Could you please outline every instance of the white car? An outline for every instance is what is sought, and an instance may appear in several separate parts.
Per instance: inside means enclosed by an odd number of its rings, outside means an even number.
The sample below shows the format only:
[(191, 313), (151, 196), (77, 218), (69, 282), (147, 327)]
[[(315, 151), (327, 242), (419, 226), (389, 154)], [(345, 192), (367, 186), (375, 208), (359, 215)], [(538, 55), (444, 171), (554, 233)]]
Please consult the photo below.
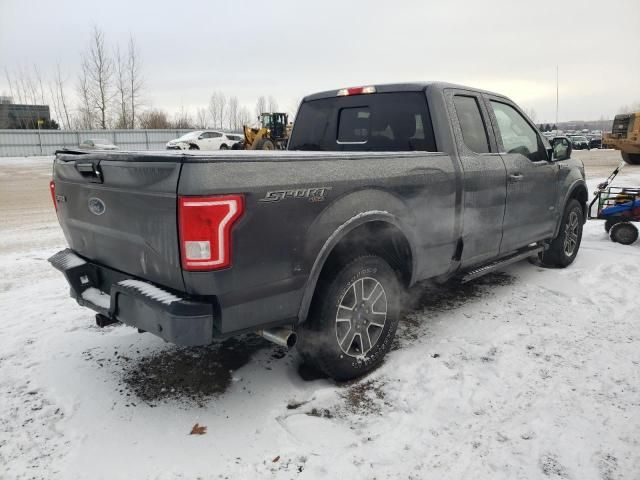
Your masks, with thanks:
[(89, 150), (116, 150), (119, 148), (110, 142), (104, 139), (97, 139), (87, 139), (80, 143), (79, 148)]
[(236, 141), (229, 138), (225, 133), (211, 130), (201, 130), (188, 133), (177, 139), (169, 141), (166, 145), (166, 148), (172, 150), (226, 150), (231, 148)]

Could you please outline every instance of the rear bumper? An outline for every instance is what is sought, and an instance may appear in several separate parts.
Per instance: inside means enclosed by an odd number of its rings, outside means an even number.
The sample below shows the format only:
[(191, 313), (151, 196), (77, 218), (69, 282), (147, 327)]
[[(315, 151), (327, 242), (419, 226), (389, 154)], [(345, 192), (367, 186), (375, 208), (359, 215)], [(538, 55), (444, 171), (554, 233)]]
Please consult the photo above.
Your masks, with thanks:
[(167, 291), (150, 283), (139, 280), (103, 266), (87, 262), (69, 249), (65, 249), (52, 256), (49, 261), (55, 268), (63, 273), (70, 286), (70, 294), (78, 303), (112, 319), (154, 334), (171, 343), (190, 346), (210, 344), (213, 340), (216, 311), (215, 304), (191, 299)]

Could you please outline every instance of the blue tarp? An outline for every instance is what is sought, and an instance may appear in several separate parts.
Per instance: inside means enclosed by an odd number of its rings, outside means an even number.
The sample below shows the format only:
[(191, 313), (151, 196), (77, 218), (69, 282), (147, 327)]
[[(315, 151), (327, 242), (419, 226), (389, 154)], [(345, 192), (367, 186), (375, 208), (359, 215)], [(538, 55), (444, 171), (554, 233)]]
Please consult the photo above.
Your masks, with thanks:
[(604, 208), (601, 212), (601, 216), (608, 216), (630, 211), (640, 207), (640, 199), (632, 202), (628, 202)]

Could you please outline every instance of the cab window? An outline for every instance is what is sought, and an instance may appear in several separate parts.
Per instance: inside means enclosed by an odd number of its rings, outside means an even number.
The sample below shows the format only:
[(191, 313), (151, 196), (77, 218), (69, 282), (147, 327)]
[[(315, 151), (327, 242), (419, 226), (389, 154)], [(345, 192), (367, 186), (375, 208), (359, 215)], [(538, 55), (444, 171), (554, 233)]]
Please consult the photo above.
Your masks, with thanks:
[(462, 134), (465, 145), (472, 151), (476, 153), (490, 153), (488, 138), (485, 126), (480, 112), (479, 105), (475, 97), (459, 95), (454, 95), (454, 103)]

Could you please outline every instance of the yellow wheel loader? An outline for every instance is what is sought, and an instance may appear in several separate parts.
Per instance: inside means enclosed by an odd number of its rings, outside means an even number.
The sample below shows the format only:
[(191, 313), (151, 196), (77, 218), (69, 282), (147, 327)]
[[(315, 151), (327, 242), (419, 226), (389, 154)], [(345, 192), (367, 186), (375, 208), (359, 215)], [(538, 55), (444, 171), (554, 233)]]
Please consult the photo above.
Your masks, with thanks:
[(260, 121), (258, 126), (243, 126), (244, 134), (244, 142), (234, 145), (234, 149), (257, 150), (278, 150), (286, 149), (287, 143), (290, 135), (291, 127), (288, 123), (288, 115), (285, 113), (273, 113), (269, 112), (260, 114)]
[(612, 132), (607, 134), (603, 138), (603, 146), (620, 150), (623, 160), (627, 163), (633, 165), (640, 165), (640, 112), (626, 114), (619, 114), (614, 117)]

